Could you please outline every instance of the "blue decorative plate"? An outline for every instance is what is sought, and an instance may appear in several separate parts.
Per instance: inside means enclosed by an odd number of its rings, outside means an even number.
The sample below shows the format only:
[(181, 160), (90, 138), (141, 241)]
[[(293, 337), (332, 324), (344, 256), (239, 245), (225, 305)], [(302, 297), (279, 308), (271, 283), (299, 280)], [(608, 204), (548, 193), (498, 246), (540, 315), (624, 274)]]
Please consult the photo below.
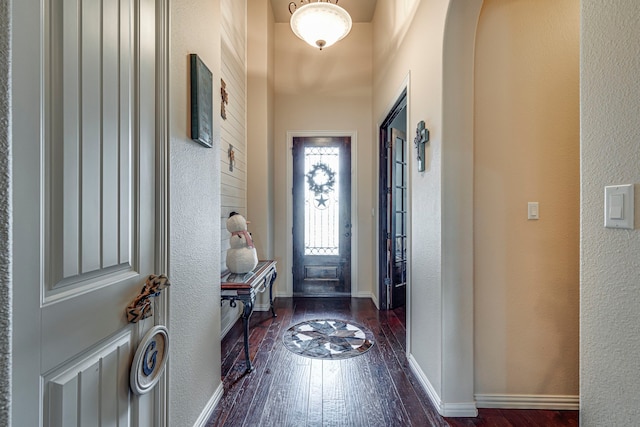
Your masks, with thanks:
[(169, 350), (169, 342), (168, 331), (166, 327), (161, 325), (157, 325), (147, 332), (141, 341), (136, 351), (130, 371), (130, 386), (135, 395), (141, 395), (147, 393), (156, 385), (165, 369)]

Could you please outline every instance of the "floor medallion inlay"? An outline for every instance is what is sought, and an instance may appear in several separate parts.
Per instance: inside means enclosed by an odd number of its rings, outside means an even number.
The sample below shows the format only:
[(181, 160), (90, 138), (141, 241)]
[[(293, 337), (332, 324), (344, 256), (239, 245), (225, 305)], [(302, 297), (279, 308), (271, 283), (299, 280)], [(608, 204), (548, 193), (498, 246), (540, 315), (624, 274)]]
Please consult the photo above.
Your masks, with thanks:
[(334, 319), (322, 319), (306, 321), (290, 327), (284, 334), (283, 341), (286, 348), (294, 353), (305, 357), (321, 359), (344, 359), (361, 355), (370, 349), (374, 343), (373, 335), (371, 331), (364, 327), (351, 322)]

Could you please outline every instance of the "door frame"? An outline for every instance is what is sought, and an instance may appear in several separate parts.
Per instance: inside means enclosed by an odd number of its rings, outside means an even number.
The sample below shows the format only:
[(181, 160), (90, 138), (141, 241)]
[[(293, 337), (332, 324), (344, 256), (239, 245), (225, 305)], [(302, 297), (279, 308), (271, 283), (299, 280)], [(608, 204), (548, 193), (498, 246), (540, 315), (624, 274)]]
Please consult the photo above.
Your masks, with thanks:
[[(294, 296), (307, 297), (334, 297), (351, 296), (351, 266), (352, 262), (351, 251), (352, 235), (351, 199), (352, 179), (350, 170), (352, 150), (350, 137), (294, 137), (293, 158), (294, 173), (296, 178), (293, 183), (293, 203), (292, 207), (293, 223), (293, 259), (292, 270), (294, 278), (293, 287)], [(300, 182), (299, 178), (304, 180), (307, 164), (307, 148), (337, 148), (338, 163), (336, 173), (338, 180), (336, 191), (339, 200), (338, 217), (338, 254), (319, 254), (311, 255), (305, 253), (305, 244), (307, 240), (307, 206), (300, 206), (305, 204), (308, 187), (306, 182)], [(326, 281), (317, 277), (314, 279), (307, 277), (307, 267), (328, 268), (335, 267), (336, 282)], [(315, 288), (320, 286), (326, 292), (316, 292), (307, 287)], [(333, 288), (332, 292), (327, 292), (326, 288)], [(330, 191), (327, 200), (332, 199)], [(343, 234), (347, 231), (348, 236)]]
[[(409, 141), (411, 137), (410, 129), (411, 117), (411, 72), (409, 71), (395, 91), (383, 113), (376, 122), (375, 156), (375, 184), (374, 194), (378, 194), (378, 189), (380, 178), (380, 166), (381, 128), (401, 98), (406, 92), (407, 142), (409, 144), (407, 180), (407, 201), (408, 210), (406, 219), (407, 223), (407, 256), (406, 299), (405, 305), (406, 315), (406, 354), (411, 354), (411, 320), (412, 300), (411, 296), (412, 280), (412, 209), (412, 174), (414, 159), (411, 150)], [(374, 302), (379, 310), (381, 303), (379, 298), (381, 298), (379, 286), (381, 280), (379, 266), (381, 262), (379, 248), (381, 243), (379, 230), (380, 214), (379, 210), (380, 202), (376, 200), (375, 216), (374, 221), (375, 226), (374, 245), (375, 268), (374, 277), (376, 289)]]
[(359, 229), (357, 221), (358, 215), (358, 189), (354, 182), (357, 177), (357, 131), (323, 130), (316, 131), (287, 131), (286, 137), (287, 145), (286, 181), (286, 225), (287, 235), (286, 240), (287, 248), (282, 277), (286, 278), (284, 292), (279, 292), (278, 296), (293, 297), (293, 194), (293, 137), (349, 137), (351, 141), (351, 220), (352, 227), (351, 248), (351, 297), (372, 297), (370, 292), (360, 292), (358, 285), (358, 243)]
[[(169, 0), (156, 0), (156, 127), (156, 220), (155, 237), (156, 241), (155, 264), (156, 271), (169, 274), (169, 217), (170, 209), (169, 200), (170, 120), (169, 72), (170, 66), (170, 19)], [(169, 380), (171, 365), (170, 357), (166, 365), (164, 373), (156, 386), (157, 390), (156, 396), (157, 420), (160, 427), (168, 427), (169, 413)], [(170, 331), (169, 318), (170, 289), (156, 298), (154, 318), (157, 324), (165, 325)]]
[[(386, 244), (387, 237), (381, 237), (387, 227), (389, 219), (387, 193), (382, 193), (386, 186), (390, 171), (388, 160), (384, 166), (381, 161), (383, 151), (388, 154), (387, 144), (393, 134), (392, 124), (401, 111), (408, 109), (407, 100), (408, 95), (405, 89), (400, 95), (378, 129), (378, 166), (377, 170), (378, 176), (377, 182), (378, 208), (378, 218), (376, 232), (378, 238), (377, 242), (378, 260), (377, 266), (378, 276), (377, 282), (380, 308), (386, 310), (390, 309), (393, 292), (389, 293), (389, 288), (385, 282), (388, 265)], [(410, 211), (409, 196), (410, 154), (407, 122), (404, 126), (405, 140), (406, 145), (404, 153), (407, 159), (405, 174), (406, 192), (404, 200), (407, 211), (405, 218), (405, 229), (406, 233), (405, 247), (407, 259), (405, 268), (407, 272), (405, 276), (405, 306), (407, 299), (408, 262), (409, 236), (409, 215)], [(391, 218), (392, 223), (395, 224), (395, 218)], [(408, 114), (405, 115), (408, 122)]]

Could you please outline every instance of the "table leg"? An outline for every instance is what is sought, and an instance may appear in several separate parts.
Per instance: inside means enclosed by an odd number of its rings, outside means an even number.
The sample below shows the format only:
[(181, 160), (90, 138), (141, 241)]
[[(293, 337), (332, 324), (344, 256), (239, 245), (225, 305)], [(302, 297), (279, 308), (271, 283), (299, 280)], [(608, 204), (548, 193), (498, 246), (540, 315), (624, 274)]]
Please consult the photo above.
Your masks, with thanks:
[(275, 312), (273, 300), (273, 295), (272, 288), (277, 276), (277, 272), (275, 271), (274, 271), (270, 281), (269, 288), (270, 308), (272, 313), (272, 317), (277, 317), (277, 315)]
[(246, 361), (246, 372), (248, 373), (252, 371), (253, 369), (250, 358), (249, 347), (249, 319), (252, 313), (253, 307), (253, 303), (249, 302), (243, 301), (244, 305), (243, 313), (242, 315), (244, 331), (244, 345)]

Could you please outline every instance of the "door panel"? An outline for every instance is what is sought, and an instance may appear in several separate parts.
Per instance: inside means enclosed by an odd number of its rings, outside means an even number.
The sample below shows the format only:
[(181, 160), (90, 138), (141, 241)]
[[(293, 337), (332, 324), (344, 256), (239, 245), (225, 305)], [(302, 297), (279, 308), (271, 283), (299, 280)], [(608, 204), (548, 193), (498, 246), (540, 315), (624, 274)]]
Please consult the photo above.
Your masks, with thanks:
[[(63, 287), (69, 296), (71, 290), (86, 287), (94, 288), (99, 280), (106, 284), (118, 279), (126, 271), (134, 275), (129, 246), (137, 234), (130, 200), (134, 181), (131, 153), (135, 151), (131, 113), (135, 87), (132, 78), (134, 66), (134, 0), (112, 0), (100, 6), (100, 2), (82, 1), (82, 13), (78, 14), (79, 2), (50, 2), (50, 47), (46, 52), (49, 86), (45, 119), (50, 130), (47, 147), (46, 176), (50, 177), (45, 196), (49, 214), (45, 236), (48, 251), (45, 302), (53, 301)], [(54, 60), (62, 53), (62, 61)]]
[(95, 425), (96, 420), (101, 421), (99, 425), (118, 426), (129, 426), (129, 397), (127, 393), (129, 379), (126, 372), (130, 362), (130, 333), (125, 333), (81, 359), (62, 366), (54, 372), (43, 378), (49, 389), (45, 391), (46, 398), (45, 407), (45, 426), (60, 426)]
[(404, 305), (406, 300), (407, 238), (407, 169), (408, 165), (406, 141), (405, 133), (391, 127), (390, 143), (389, 168), (390, 172), (388, 184), (391, 191), (389, 195), (389, 217), (390, 221), (387, 227), (390, 233), (388, 266), (389, 266), (388, 276), (391, 288), (390, 308), (395, 308)]
[(405, 133), (388, 125), (381, 130), (380, 167), (380, 243), (379, 254), (380, 258), (381, 296), (382, 305), (387, 309), (397, 308), (405, 304), (406, 298), (407, 268), (407, 232), (408, 206), (407, 202), (408, 150)]
[[(40, 34), (41, 55), (17, 62), (16, 87), (28, 84), (19, 72), (27, 66), (35, 69), (42, 84), (42, 97), (27, 97), (15, 88), (14, 96), (23, 99), (19, 117), (14, 114), (14, 145), (29, 146), (30, 152), (14, 156), (16, 170), (30, 169), (31, 177), (19, 174), (22, 186), (31, 183), (33, 193), (16, 194), (14, 228), (22, 248), (14, 259), (15, 282), (19, 285), (13, 311), (29, 311), (32, 322), (19, 321), (16, 342), (29, 342), (14, 348), (14, 391), (27, 398), (17, 400), (12, 412), (15, 425), (89, 425), (158, 426), (153, 392), (137, 398), (129, 390), (129, 369), (139, 338), (157, 322), (152, 318), (133, 325), (126, 322), (125, 308), (141, 289), (148, 274), (155, 273), (156, 169), (156, 0), (45, 0), (42, 15), (27, 13), (29, 6), (21, 2), (16, 7), (14, 23)], [(20, 138), (38, 125), (38, 139)], [(28, 212), (39, 212), (39, 217), (31, 221)], [(39, 257), (20, 256), (26, 252), (39, 253)], [(26, 230), (35, 226), (37, 233)]]
[(294, 209), (293, 220), (293, 263), (294, 295), (303, 296), (327, 296), (350, 295), (351, 257), (350, 137), (295, 137), (293, 141), (293, 203)]

